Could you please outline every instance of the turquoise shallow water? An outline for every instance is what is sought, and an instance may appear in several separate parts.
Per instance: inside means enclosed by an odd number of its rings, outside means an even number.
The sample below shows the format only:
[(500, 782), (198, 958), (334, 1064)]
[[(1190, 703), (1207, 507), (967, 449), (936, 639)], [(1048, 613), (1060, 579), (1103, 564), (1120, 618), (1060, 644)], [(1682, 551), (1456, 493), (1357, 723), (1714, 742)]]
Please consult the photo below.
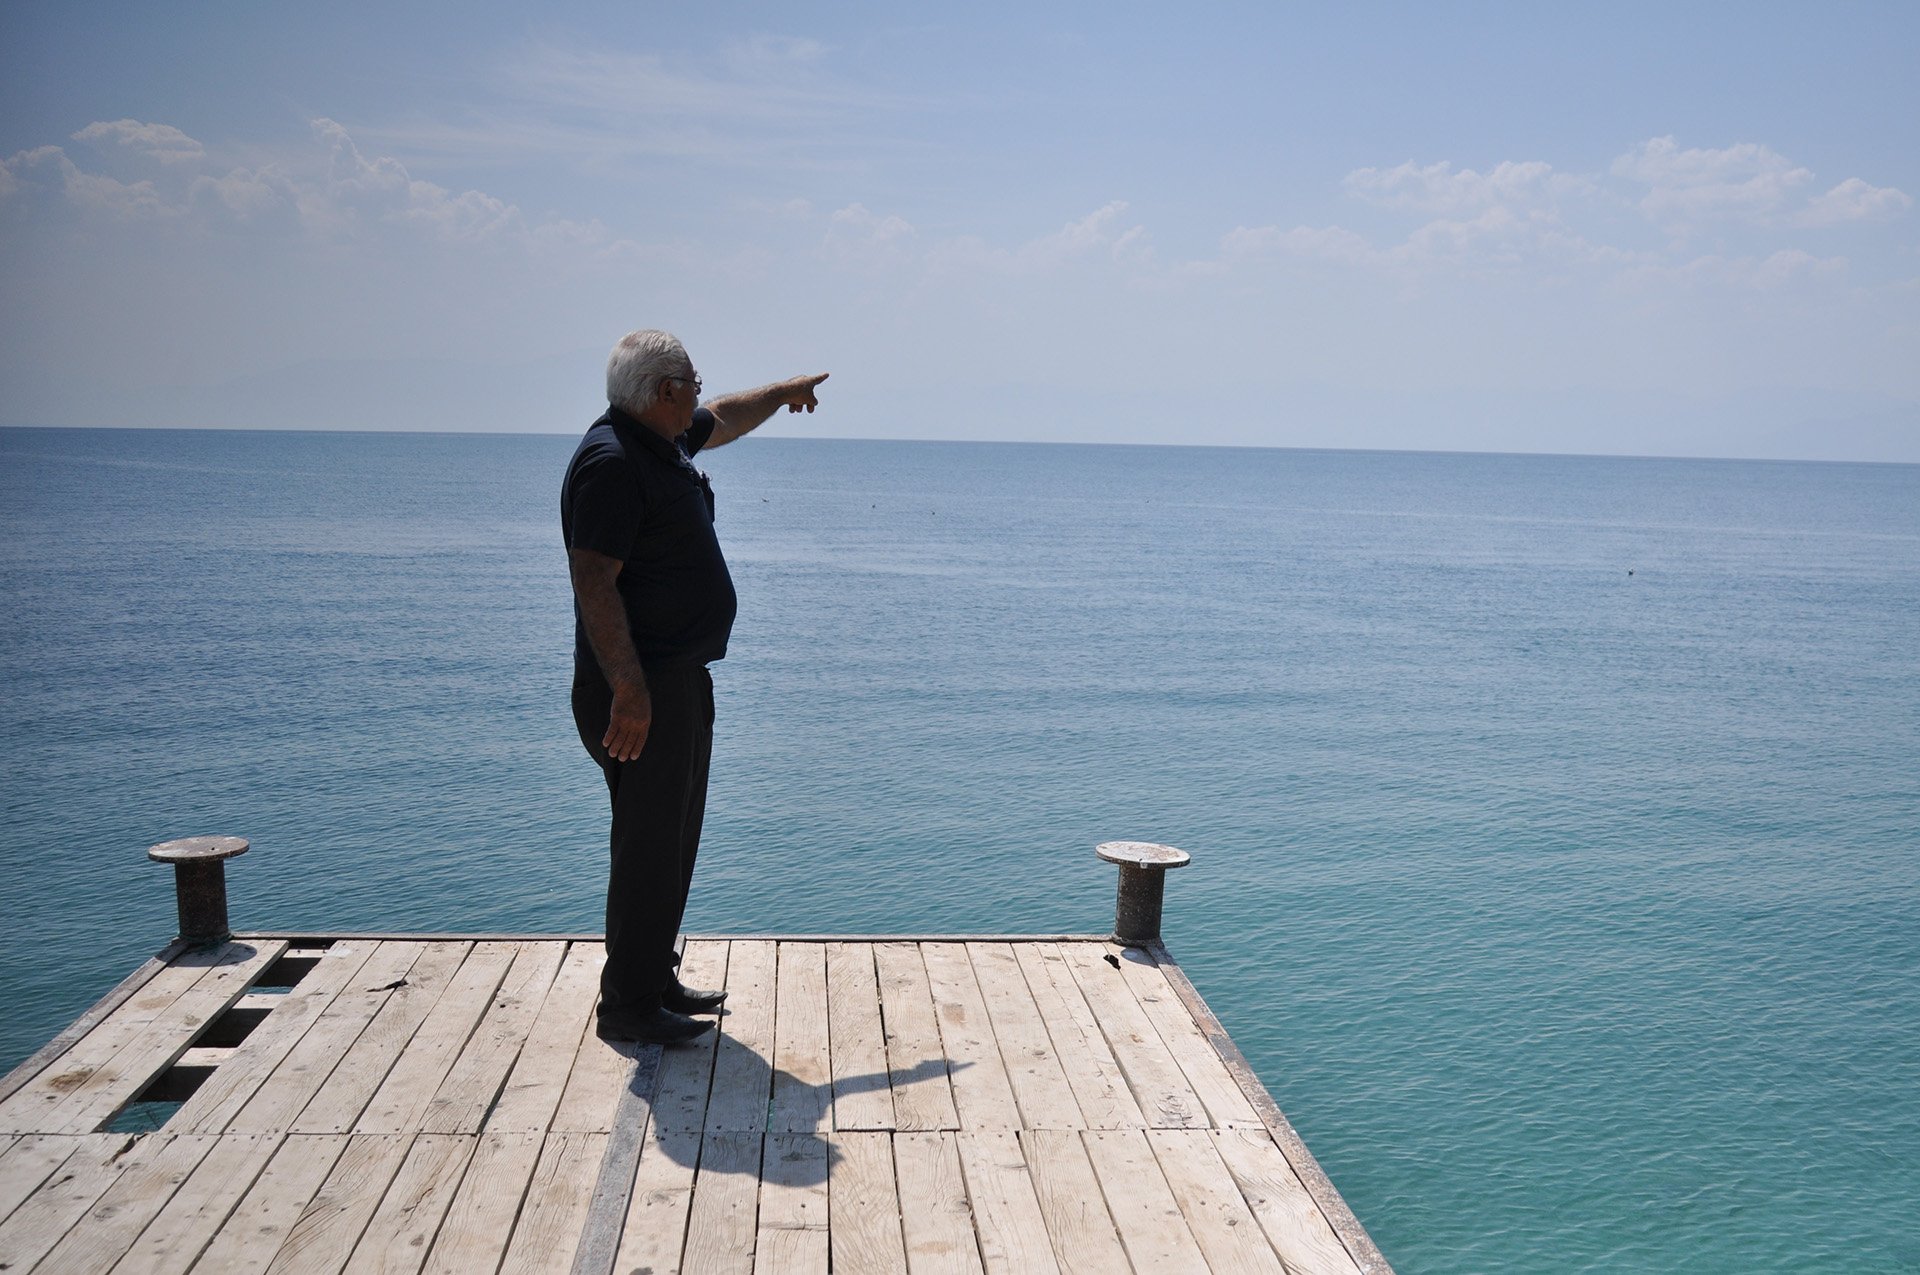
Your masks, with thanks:
[[(1112, 877), (1090, 847), (1117, 836), (1172, 841), (1196, 856), (1169, 884), (1168, 940), (1388, 1257), (1404, 1272), (1920, 1271), (1920, 582), (1920, 468), (1541, 457), (792, 441), (770, 434), (706, 457), (743, 606), (730, 658), (716, 669), (720, 720), (712, 814), (689, 924), (698, 930), (1095, 931), (1110, 921)], [(570, 627), (556, 508), (570, 437), (0, 431), (0, 633), (2, 1056), (26, 1055), (172, 933), (170, 886), (143, 847), (189, 832), (239, 831), (256, 849), (232, 868), (235, 920), (255, 928), (597, 929), (604, 794), (565, 713)]]

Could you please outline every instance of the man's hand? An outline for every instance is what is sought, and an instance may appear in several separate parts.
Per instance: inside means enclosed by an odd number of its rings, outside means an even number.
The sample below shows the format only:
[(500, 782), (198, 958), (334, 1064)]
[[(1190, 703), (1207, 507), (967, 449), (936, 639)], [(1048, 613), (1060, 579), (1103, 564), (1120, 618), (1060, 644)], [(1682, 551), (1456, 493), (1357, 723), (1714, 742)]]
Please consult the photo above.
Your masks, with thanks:
[(777, 387), (782, 396), (781, 400), (791, 412), (806, 411), (812, 413), (818, 405), (814, 391), (816, 387), (827, 379), (830, 374), (823, 373), (813, 376), (799, 377), (782, 383)]
[(715, 418), (715, 429), (706, 444), (707, 448), (717, 447), (733, 441), (762, 424), (783, 406), (791, 412), (813, 412), (818, 405), (815, 388), (829, 378), (827, 373), (799, 377), (716, 398), (705, 404)]
[(650, 728), (651, 716), (650, 694), (642, 682), (639, 686), (627, 685), (615, 688), (611, 706), (609, 727), (601, 743), (615, 761), (624, 762), (636, 759), (641, 755)]

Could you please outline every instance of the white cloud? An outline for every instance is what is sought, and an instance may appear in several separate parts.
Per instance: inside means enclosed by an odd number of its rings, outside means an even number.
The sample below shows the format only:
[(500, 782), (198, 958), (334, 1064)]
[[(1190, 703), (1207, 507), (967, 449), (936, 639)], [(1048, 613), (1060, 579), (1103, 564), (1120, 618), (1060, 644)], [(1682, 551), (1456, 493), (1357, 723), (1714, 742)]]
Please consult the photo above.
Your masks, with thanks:
[(1797, 224), (1805, 226), (1828, 226), (1852, 222), (1889, 220), (1905, 213), (1913, 204), (1912, 198), (1900, 190), (1889, 187), (1875, 187), (1858, 178), (1851, 178), (1809, 202), (1796, 219)]
[(1673, 229), (1683, 229), (1692, 223), (1724, 219), (1766, 221), (1813, 178), (1810, 170), (1796, 165), (1764, 144), (1742, 143), (1722, 149), (1681, 149), (1672, 136), (1649, 140), (1613, 161), (1612, 175), (1648, 188), (1639, 205), (1654, 220)]
[(177, 212), (151, 180), (125, 183), (106, 175), (84, 172), (60, 147), (47, 146), (17, 153), (4, 163), (6, 178), (0, 189), (15, 197), (37, 196), (59, 202), (77, 211), (114, 220), (132, 220), (161, 217)]
[(912, 236), (915, 232), (911, 224), (896, 215), (878, 216), (858, 202), (839, 209), (830, 215), (830, 233), (847, 233), (862, 239), (880, 242), (891, 242)]
[(1675, 284), (1767, 292), (1798, 285), (1836, 282), (1844, 279), (1849, 265), (1844, 257), (1820, 257), (1799, 249), (1781, 249), (1765, 256), (1727, 256), (1709, 253), (1677, 264), (1644, 264), (1623, 272), (1618, 282), (1630, 288)]
[(879, 215), (857, 202), (829, 215), (825, 243), (836, 256), (897, 265), (913, 261), (937, 275), (984, 275), (1024, 276), (1056, 270), (1084, 261), (1107, 261), (1135, 270), (1151, 267), (1154, 258), (1145, 226), (1127, 222), (1128, 203), (1116, 200), (1055, 230), (1010, 248), (993, 244), (976, 235), (956, 235), (932, 240), (919, 247), (918, 230), (898, 215)]
[(808, 64), (820, 61), (828, 51), (828, 46), (816, 39), (759, 33), (726, 47), (722, 55), (730, 69), (739, 75), (754, 76), (769, 70), (784, 71), (796, 64)]
[(314, 135), (330, 150), (324, 200), (309, 197), (303, 204), (310, 215), (341, 234), (362, 219), (420, 227), (443, 239), (473, 242), (524, 230), (524, 220), (517, 207), (478, 190), (455, 193), (434, 183), (413, 179), (399, 161), (389, 156), (365, 157), (344, 128), (332, 119), (313, 120)]
[(254, 225), (274, 223), (290, 226), (296, 223), (299, 215), (300, 193), (293, 180), (275, 168), (269, 167), (257, 171), (238, 167), (223, 175), (204, 175), (195, 179), (189, 189), (189, 199), (194, 209), (211, 220), (223, 220)]
[(1021, 257), (1035, 264), (1052, 263), (1103, 253), (1116, 261), (1140, 260), (1150, 256), (1146, 229), (1140, 225), (1124, 226), (1124, 219), (1130, 205), (1125, 200), (1116, 200), (1051, 234), (1032, 241), (1021, 250)]
[(1349, 173), (1342, 184), (1349, 193), (1379, 206), (1440, 214), (1460, 215), (1499, 205), (1535, 203), (1586, 190), (1590, 184), (1583, 179), (1555, 173), (1551, 165), (1540, 161), (1502, 162), (1484, 174), (1471, 169), (1455, 170), (1447, 160), (1423, 166), (1409, 161), (1391, 169), (1362, 168)]
[(597, 223), (550, 219), (535, 230), (516, 206), (481, 190), (456, 191), (415, 177), (393, 156), (363, 154), (346, 128), (325, 117), (311, 122), (315, 146), (285, 149), (274, 163), (212, 171), (203, 149), (189, 157), (186, 145), (200, 146), (171, 126), (124, 121), (92, 125), (77, 135), (169, 154), (169, 166), (150, 179), (128, 182), (82, 166), (58, 146), (20, 152), (0, 165), (0, 197), (15, 205), (37, 197), (53, 216), (76, 211), (110, 219), (170, 221), (221, 231), (241, 225), (345, 239), (375, 226), (408, 228), (433, 240), (456, 243), (515, 242), (541, 250), (580, 249), (611, 251), (619, 242)]
[(857, 202), (830, 213), (824, 242), (829, 252), (839, 259), (868, 266), (896, 265), (906, 261), (910, 242), (915, 238), (915, 228), (903, 218), (892, 214), (881, 216)]
[(72, 140), (93, 143), (111, 143), (140, 152), (165, 163), (191, 162), (203, 159), (206, 153), (202, 144), (173, 126), (122, 119), (117, 121), (94, 122), (72, 135)]
[(1365, 264), (1375, 259), (1374, 249), (1363, 236), (1338, 226), (1319, 228), (1301, 225), (1286, 230), (1272, 225), (1259, 227), (1237, 227), (1223, 236), (1220, 253), (1221, 265), (1275, 258), (1329, 261), (1351, 264)]

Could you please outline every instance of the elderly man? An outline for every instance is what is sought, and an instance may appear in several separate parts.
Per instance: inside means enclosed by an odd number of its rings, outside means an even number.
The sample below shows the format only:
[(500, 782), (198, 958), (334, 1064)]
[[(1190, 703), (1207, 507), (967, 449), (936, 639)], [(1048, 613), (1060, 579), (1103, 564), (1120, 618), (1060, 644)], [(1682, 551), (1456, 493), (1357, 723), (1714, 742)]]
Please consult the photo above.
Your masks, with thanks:
[(736, 609), (736, 595), (714, 531), (712, 489), (690, 459), (703, 448), (724, 445), (759, 426), (781, 407), (812, 412), (822, 373), (698, 403), (701, 382), (679, 340), (660, 330), (631, 332), (616, 345), (607, 368), (608, 411), (587, 430), (567, 471), (560, 507), (575, 600), (576, 634), (572, 709), (583, 742), (602, 770), (612, 799), (611, 864), (606, 907), (606, 960), (596, 1028), (604, 1039), (669, 1044), (691, 1040), (712, 1025), (690, 1015), (717, 1011), (725, 993), (690, 990), (678, 981), (674, 946), (687, 900), (704, 813), (714, 717), (709, 662), (723, 658)]

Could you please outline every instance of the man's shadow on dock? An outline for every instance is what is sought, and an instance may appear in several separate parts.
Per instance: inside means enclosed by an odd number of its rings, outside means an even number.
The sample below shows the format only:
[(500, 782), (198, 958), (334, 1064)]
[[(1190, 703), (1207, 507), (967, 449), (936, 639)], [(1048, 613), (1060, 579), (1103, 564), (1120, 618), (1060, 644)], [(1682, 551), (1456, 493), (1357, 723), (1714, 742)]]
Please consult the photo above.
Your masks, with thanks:
[[(758, 1174), (764, 1182), (793, 1187), (819, 1186), (842, 1155), (828, 1140), (829, 1134), (887, 1130), (833, 1130), (834, 1095), (860, 1094), (937, 1081), (974, 1064), (940, 1057), (925, 1059), (909, 1067), (836, 1078), (827, 1084), (808, 1084), (774, 1065), (759, 1052), (724, 1033), (724, 1016), (718, 1038), (693, 1048), (624, 1044), (613, 1048), (637, 1062), (627, 1081), (623, 1112), (645, 1109), (654, 1128), (643, 1155), (661, 1153), (680, 1166), (702, 1173)], [(819, 1113), (816, 1128), (793, 1129), (773, 1127), (797, 1114)], [(705, 1083), (705, 1102), (687, 1102), (687, 1089)]]

